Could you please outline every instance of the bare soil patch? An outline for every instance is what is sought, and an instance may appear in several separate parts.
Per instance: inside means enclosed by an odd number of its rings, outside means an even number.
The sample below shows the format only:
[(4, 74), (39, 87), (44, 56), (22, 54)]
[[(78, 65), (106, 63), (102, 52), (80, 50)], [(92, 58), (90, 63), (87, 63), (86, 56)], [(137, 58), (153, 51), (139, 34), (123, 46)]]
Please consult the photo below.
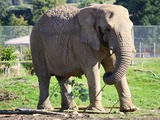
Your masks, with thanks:
[[(13, 114), (14, 111), (8, 111), (10, 113), (6, 114), (2, 114), (3, 112), (1, 109), (0, 114), (0, 120), (68, 120), (66, 119), (73, 120), (107, 120), (123, 120), (121, 119), (128, 120), (160, 120), (160, 110), (139, 110), (135, 112), (131, 113), (122, 113), (117, 110), (119, 109), (115, 109), (110, 113), (101, 113), (103, 114), (97, 113), (87, 112), (87, 113), (69, 112), (49, 112), (47, 113), (43, 112), (39, 112), (31, 114), (31, 111), (29, 114), (29, 112), (25, 114), (23, 111), (18, 113)], [(7, 112), (7, 111), (4, 111), (4, 113)]]
[(13, 93), (0, 90), (0, 101), (7, 100), (12, 100), (18, 98), (18, 96), (17, 95)]

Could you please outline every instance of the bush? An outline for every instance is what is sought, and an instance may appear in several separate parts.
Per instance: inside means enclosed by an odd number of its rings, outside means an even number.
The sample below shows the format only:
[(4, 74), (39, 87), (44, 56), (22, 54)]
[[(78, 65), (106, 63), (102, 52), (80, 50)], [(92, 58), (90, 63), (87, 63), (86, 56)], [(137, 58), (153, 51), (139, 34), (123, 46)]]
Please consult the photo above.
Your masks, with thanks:
[[(7, 47), (0, 46), (0, 61), (12, 61), (17, 59), (18, 55), (15, 51), (15, 47), (11, 46), (7, 46)], [(12, 64), (14, 63), (10, 62), (9, 63), (5, 63), (5, 67), (6, 66), (9, 68), (11, 65)]]
[(0, 48), (0, 60), (3, 61), (7, 61), (16, 60), (18, 55), (16, 54), (15, 53), (15, 47), (11, 46), (3, 47), (2, 45)]

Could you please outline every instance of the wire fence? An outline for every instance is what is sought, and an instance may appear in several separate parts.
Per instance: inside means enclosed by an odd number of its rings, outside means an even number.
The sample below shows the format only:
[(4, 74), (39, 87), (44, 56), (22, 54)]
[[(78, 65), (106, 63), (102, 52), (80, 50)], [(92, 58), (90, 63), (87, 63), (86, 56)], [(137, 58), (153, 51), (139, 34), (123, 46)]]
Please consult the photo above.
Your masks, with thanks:
[(29, 60), (27, 61), (22, 61), (16, 60), (14, 61), (0, 61), (0, 76), (1, 78), (5, 77), (3, 78), (8, 77), (15, 77), (23, 75), (25, 76), (26, 75), (34, 75), (34, 70), (31, 59), (29, 62)]
[[(134, 26), (134, 42), (136, 50), (137, 51), (134, 57), (143, 58), (141, 57), (147, 58), (160, 57), (160, 26)], [(11, 40), (9, 39), (17, 38), (30, 35), (30, 34), (32, 30), (33, 26), (0, 26), (0, 43), (1, 45), (5, 45), (4, 41)]]
[[(136, 48), (136, 52), (134, 55), (134, 60), (132, 63), (134, 64), (135, 61), (143, 62), (145, 58), (160, 58), (160, 26), (134, 26), (133, 32), (134, 36), (133, 35), (135, 47)], [(30, 35), (33, 28), (33, 26), (0, 26), (0, 45), (5, 46), (5, 42), (14, 38), (22, 38), (22, 37)], [(10, 74), (11, 72), (11, 67), (18, 70), (18, 69), (21, 68), (26, 71), (26, 70), (28, 71), (23, 73), (33, 74), (31, 73), (33, 72), (32, 61), (27, 59), (25, 59), (21, 60), (19, 57), (20, 61), (0, 61), (0, 73), (6, 74)], [(21, 45), (22, 44), (11, 44), (15, 46), (21, 51)], [(14, 73), (15, 75), (20, 73)], [(24, 54), (21, 52), (20, 52), (20, 54)], [(140, 58), (141, 59), (136, 59), (136, 58)], [(17, 65), (19, 68), (16, 68)], [(28, 47), (29, 46), (29, 42), (28, 43)], [(28, 40), (29, 41), (29, 36), (28, 39)], [(19, 63), (20, 65), (20, 66), (18, 65)], [(17, 39), (19, 40), (21, 39)], [(24, 55), (20, 55), (22, 56)]]
[(7, 41), (11, 39), (19, 38), (30, 35), (33, 28), (33, 26), (0, 26), (0, 43), (1, 45), (5, 45), (5, 41)]
[(134, 42), (135, 46), (137, 53), (136, 51), (135, 57), (142, 58), (155, 58), (160, 57), (160, 26), (134, 26)]

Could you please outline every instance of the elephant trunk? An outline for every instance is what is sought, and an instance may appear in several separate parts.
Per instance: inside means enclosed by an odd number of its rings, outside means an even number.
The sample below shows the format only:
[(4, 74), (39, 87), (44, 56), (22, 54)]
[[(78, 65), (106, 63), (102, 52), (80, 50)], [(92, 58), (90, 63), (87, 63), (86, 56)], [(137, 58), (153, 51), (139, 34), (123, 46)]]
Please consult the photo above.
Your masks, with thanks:
[[(129, 65), (130, 65), (132, 56), (132, 49), (131, 51), (132, 47), (133, 49), (132, 42), (126, 42), (129, 40), (125, 41), (127, 40), (123, 40), (121, 39), (118, 44), (118, 47), (117, 47), (115, 55), (116, 55), (116, 61), (115, 68), (113, 72), (106, 72), (103, 77), (104, 82), (109, 85), (115, 84), (116, 83), (120, 81), (125, 74), (127, 70)], [(131, 40), (131, 36), (129, 39)]]

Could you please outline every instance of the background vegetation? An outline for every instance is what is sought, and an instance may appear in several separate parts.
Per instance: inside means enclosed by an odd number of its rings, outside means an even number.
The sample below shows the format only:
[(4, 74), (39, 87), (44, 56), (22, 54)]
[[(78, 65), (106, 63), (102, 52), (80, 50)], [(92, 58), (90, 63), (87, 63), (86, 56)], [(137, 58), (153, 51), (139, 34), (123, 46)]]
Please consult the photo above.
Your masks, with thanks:
[(122, 5), (128, 9), (131, 16), (132, 17), (130, 17), (134, 24), (137, 25), (160, 25), (160, 9), (159, 11), (160, 5), (160, 1), (158, 0), (116, 0), (115, 4), (119, 4)]
[[(160, 1), (158, 0), (112, 0), (7, 0), (3, 1), (0, 1), (0, 25), (6, 26), (7, 25), (11, 26), (28, 25), (34, 25), (39, 18), (49, 9), (56, 6), (61, 5), (72, 3), (78, 3), (73, 5), (75, 5), (78, 7), (83, 7), (87, 6), (92, 3), (112, 3), (122, 5), (126, 7), (128, 9), (131, 16), (131, 19), (135, 25), (160, 25), (160, 10), (159, 12), (160, 5)], [(20, 21), (18, 22), (15, 21)]]

